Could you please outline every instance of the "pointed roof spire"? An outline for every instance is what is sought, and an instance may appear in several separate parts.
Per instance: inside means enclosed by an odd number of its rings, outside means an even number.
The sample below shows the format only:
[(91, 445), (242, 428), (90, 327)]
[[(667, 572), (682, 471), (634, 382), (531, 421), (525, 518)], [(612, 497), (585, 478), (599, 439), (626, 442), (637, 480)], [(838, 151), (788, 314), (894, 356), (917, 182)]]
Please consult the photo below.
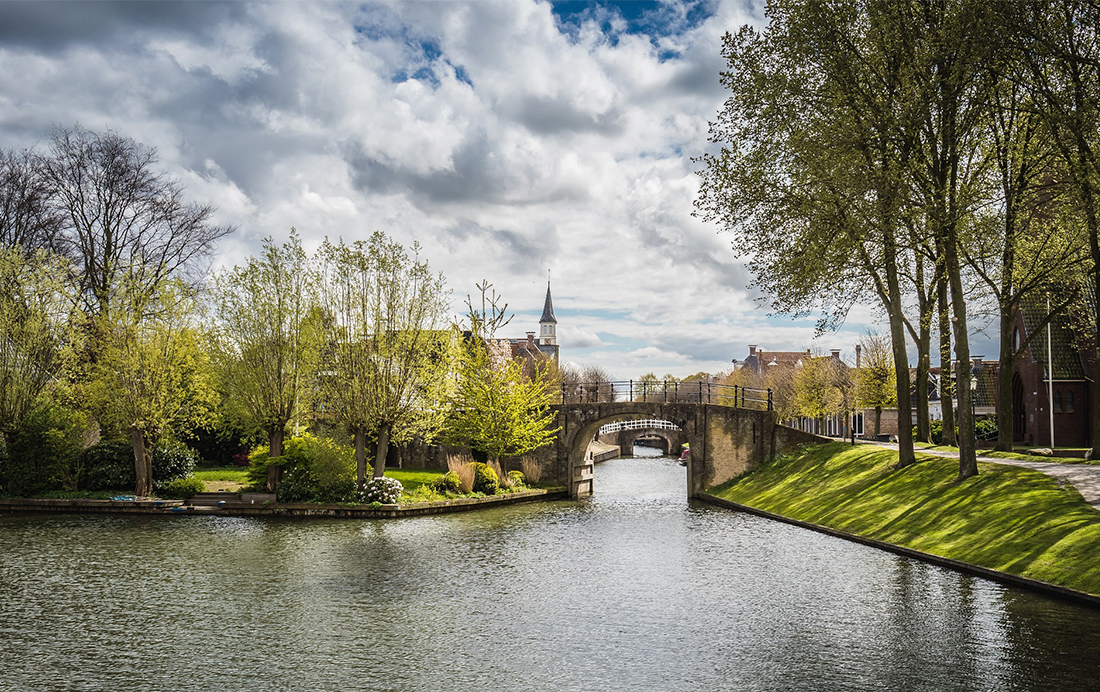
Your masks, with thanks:
[(547, 291), (542, 315), (540, 319), (540, 323), (552, 323), (556, 324), (557, 321), (554, 315), (551, 295), (549, 275), (549, 270), (548, 275)]

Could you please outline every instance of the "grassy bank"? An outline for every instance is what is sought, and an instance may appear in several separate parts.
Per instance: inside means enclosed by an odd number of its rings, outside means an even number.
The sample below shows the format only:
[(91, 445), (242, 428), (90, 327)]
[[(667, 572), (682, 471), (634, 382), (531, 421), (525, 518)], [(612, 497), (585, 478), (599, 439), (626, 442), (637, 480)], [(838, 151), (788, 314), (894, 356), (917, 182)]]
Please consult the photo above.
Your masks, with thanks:
[(978, 476), (956, 484), (958, 461), (918, 454), (919, 463), (900, 471), (891, 470), (898, 453), (867, 445), (852, 447), (841, 442), (804, 449), (798, 454), (776, 460), (747, 475), (710, 491), (716, 496), (781, 515), (937, 555), (1100, 595), (1100, 513), (1087, 504), (1075, 490), (1033, 470), (982, 463)]

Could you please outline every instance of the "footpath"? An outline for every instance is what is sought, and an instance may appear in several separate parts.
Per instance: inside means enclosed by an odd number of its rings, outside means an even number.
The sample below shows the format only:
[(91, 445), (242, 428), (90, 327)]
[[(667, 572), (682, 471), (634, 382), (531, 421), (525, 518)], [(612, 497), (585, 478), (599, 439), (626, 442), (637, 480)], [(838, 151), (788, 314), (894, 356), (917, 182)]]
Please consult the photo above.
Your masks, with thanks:
[[(1070, 484), (1079, 492), (1088, 504), (1100, 511), (1100, 465), (1033, 461), (992, 457), (979, 454), (976, 459), (980, 462), (1022, 467), (1038, 471), (1053, 478), (1061, 484)], [(943, 450), (917, 449), (916, 453), (948, 458), (958, 459), (959, 453)], [(867, 441), (866, 443), (897, 450), (898, 444)]]

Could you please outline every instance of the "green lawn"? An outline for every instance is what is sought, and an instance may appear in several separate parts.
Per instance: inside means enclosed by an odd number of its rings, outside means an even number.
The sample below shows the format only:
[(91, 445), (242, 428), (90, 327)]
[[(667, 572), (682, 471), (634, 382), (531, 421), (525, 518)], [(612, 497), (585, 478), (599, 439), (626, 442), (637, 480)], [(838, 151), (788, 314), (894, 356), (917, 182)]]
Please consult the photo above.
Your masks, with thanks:
[(765, 465), (743, 477), (710, 491), (719, 497), (775, 513), (923, 551), (1100, 595), (1100, 512), (1088, 505), (1072, 487), (1060, 487), (1052, 478), (1027, 469), (981, 463), (979, 476), (957, 484), (958, 461), (918, 454), (918, 463), (899, 472), (892, 469), (898, 453), (867, 445), (852, 447), (841, 442), (814, 447)]
[(197, 479), (204, 482), (211, 481), (217, 481), (234, 482), (242, 484), (247, 484), (247, 467), (231, 466), (223, 467), (200, 467), (196, 468), (192, 475)]
[(411, 493), (421, 486), (430, 484), (435, 479), (445, 474), (445, 471), (431, 470), (415, 470), (387, 469), (384, 474), (387, 477), (398, 479), (403, 484), (406, 493)]

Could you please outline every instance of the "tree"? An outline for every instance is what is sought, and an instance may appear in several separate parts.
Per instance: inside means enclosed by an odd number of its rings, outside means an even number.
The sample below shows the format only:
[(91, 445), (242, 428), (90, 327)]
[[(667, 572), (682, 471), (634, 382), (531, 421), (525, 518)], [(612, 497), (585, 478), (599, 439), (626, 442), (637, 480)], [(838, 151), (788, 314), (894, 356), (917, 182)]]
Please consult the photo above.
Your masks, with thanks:
[(509, 343), (494, 338), (496, 326), (506, 323), (505, 309), (499, 307), (499, 297), (493, 293), (485, 298), (492, 285), (485, 282), (477, 285), (482, 295), (480, 310), (467, 296), (467, 320), (469, 328), (463, 347), (460, 370), (448, 426), (448, 437), (455, 443), (468, 443), (499, 463), (501, 456), (526, 454), (553, 441), (559, 429), (550, 427), (554, 421), (551, 367), (547, 363), (537, 364), (533, 377), (525, 376), (523, 363), (511, 357)]
[(848, 368), (840, 359), (829, 356), (816, 356), (805, 359), (800, 367), (796, 367), (793, 374), (794, 400), (793, 404), (801, 416), (817, 419), (844, 414), (851, 410), (851, 390), (852, 386)]
[(366, 485), (366, 434), (373, 433), (378, 441), (373, 476), (382, 477), (390, 443), (404, 443), (416, 438), (430, 440), (442, 428), (451, 384), (456, 336), (445, 324), (449, 298), (442, 275), (432, 275), (426, 261), (419, 260), (419, 247), (414, 245), (411, 257), (402, 246), (376, 231), (368, 241), (351, 244), (325, 242), (321, 250), (321, 294), (332, 319), (328, 330), (324, 393), (355, 438), (359, 487)]
[[(259, 257), (250, 257), (247, 264), (216, 276), (212, 300), (214, 323), (211, 340), (228, 414), (247, 430), (263, 430), (268, 436), (270, 457), (281, 457), (287, 426), (308, 403), (320, 347), (320, 315), (316, 309), (314, 271), (293, 228), (290, 237), (281, 247), (266, 237)], [(269, 469), (268, 486), (273, 492), (279, 482), (279, 466), (274, 464)]]
[(49, 154), (38, 157), (37, 163), (49, 191), (52, 211), (61, 218), (63, 243), (79, 269), (81, 297), (86, 315), (107, 317), (115, 294), (122, 289), (144, 298), (149, 306), (161, 283), (172, 277), (195, 283), (207, 269), (199, 263), (214, 250), (215, 241), (232, 231), (232, 227), (212, 224), (213, 207), (186, 202), (181, 183), (155, 170), (158, 159), (156, 151), (114, 131), (98, 133), (77, 127), (54, 131)]
[[(1087, 293), (1088, 321), (1091, 332), (1091, 362), (1100, 363), (1100, 5), (1093, 0), (1028, 0), (1000, 5), (1012, 30), (1018, 68), (1013, 76), (1028, 88), (1036, 109), (1050, 133), (1070, 195), (1083, 220), (1088, 252), (1088, 278), (1083, 288)], [(1090, 438), (1094, 447), (1100, 442), (1100, 415), (1093, 414), (1090, 423)], [(1100, 387), (1090, 387), (1090, 411), (1100, 411)]]
[(145, 288), (138, 288), (129, 301), (113, 306), (111, 322), (99, 321), (100, 349), (86, 389), (92, 408), (102, 423), (129, 431), (134, 453), (137, 496), (150, 496), (153, 490), (152, 450), (161, 436), (210, 422), (216, 402), (213, 374), (206, 351), (201, 346), (199, 332), (195, 323), (196, 307), (193, 292), (179, 281), (164, 284), (152, 299), (156, 305), (146, 305)]
[(42, 173), (38, 158), (29, 151), (0, 150), (0, 246), (20, 246), (27, 255), (39, 249), (50, 249), (56, 252), (63, 252), (60, 234), (63, 219), (51, 203), (50, 189)]
[[(908, 398), (909, 374), (900, 268), (908, 239), (903, 225), (908, 188), (907, 174), (917, 145), (921, 100), (908, 88), (909, 72), (917, 50), (913, 11), (909, 4), (873, 2), (834, 4), (803, 0), (769, 2), (770, 25), (761, 35), (748, 27), (724, 39), (724, 53), (730, 69), (722, 74), (722, 83), (732, 94), (711, 130), (711, 139), (724, 147), (718, 155), (703, 156), (702, 186), (695, 206), (704, 219), (717, 221), (738, 237), (733, 246), (748, 255), (756, 283), (778, 311), (800, 315), (821, 310), (820, 330), (838, 326), (853, 304), (872, 294), (888, 315), (898, 397)], [(899, 409), (899, 468), (914, 462), (909, 407)]]
[(861, 358), (860, 368), (855, 372), (855, 399), (858, 406), (870, 408), (875, 410), (874, 435), (879, 435), (881, 428), (881, 415), (883, 409), (897, 406), (897, 388), (894, 380), (896, 371), (893, 367), (891, 350), (886, 338), (870, 330), (860, 338)]
[(67, 352), (71, 352), (79, 335), (74, 327), (74, 296), (71, 267), (64, 259), (44, 250), (25, 255), (19, 246), (0, 246), (0, 437), (9, 436), (31, 410), (39, 396), (59, 375)]

